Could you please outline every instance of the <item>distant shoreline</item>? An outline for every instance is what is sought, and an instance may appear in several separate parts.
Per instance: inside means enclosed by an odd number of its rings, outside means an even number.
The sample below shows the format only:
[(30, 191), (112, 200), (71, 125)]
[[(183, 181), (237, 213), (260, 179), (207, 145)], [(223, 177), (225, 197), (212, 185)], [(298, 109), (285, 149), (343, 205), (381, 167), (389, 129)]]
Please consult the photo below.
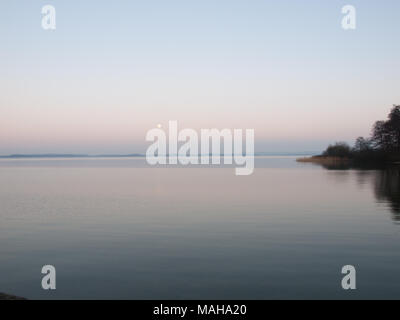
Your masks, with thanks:
[(0, 156), (0, 159), (20, 159), (41, 158), (112, 158), (119, 157), (117, 158), (128, 157), (143, 157), (146, 155), (138, 154), (115, 154), (99, 155), (77, 154), (14, 154), (10, 155), (4, 155)]
[[(82, 154), (56, 154), (49, 153), (45, 154), (18, 154), (4, 155), (0, 155), (0, 159), (23, 159), (44, 158), (48, 158), (52, 159), (57, 158), (127, 158), (144, 157), (147, 155), (143, 154), (102, 154), (98, 155)], [(307, 156), (317, 153), (315, 152), (287, 152), (275, 153), (273, 152), (269, 153), (263, 152), (261, 153), (255, 153), (254, 157), (255, 156)]]

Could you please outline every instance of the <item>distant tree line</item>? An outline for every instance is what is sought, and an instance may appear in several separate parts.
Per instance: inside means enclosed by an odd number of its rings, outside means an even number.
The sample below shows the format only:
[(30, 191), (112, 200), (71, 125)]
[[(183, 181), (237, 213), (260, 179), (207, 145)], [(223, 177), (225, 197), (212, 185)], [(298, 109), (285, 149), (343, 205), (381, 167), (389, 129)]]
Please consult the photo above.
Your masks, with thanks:
[(346, 142), (338, 142), (333, 145), (331, 145), (323, 152), (322, 156), (329, 157), (348, 158), (360, 163), (373, 162), (377, 162), (381, 163), (391, 161), (398, 161), (400, 158), (400, 105), (394, 105), (390, 112), (386, 121), (377, 121), (373, 127), (371, 137), (367, 138), (362, 137), (358, 137), (353, 147), (350, 147)]

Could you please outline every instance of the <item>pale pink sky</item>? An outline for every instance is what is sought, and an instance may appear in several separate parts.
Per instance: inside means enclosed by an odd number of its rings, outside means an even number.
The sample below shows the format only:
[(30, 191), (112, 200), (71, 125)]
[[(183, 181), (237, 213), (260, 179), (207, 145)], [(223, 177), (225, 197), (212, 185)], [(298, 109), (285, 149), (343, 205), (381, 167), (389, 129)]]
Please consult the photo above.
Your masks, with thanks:
[[(356, 30), (348, 32), (340, 29), (341, 7), (337, 1), (321, 4), (311, 1), (314, 6), (294, 4), (296, 10), (284, 11), (290, 2), (255, 2), (250, 6), (237, 2), (228, 13), (223, 6), (206, 1), (201, 4), (172, 4), (164, 8), (169, 15), (154, 12), (145, 4), (119, 4), (115, 7), (98, 4), (95, 13), (89, 5), (82, 4), (76, 12), (74, 5), (55, 1), (58, 12), (57, 30), (52, 32), (41, 30), (37, 4), (28, 1), (18, 23), (10, 18), (0, 19), (2, 48), (0, 54), (0, 154), (21, 153), (125, 153), (144, 152), (147, 145), (145, 139), (146, 132), (160, 123), (166, 126), (169, 120), (177, 120), (181, 128), (253, 128), (256, 136), (256, 152), (297, 151), (319, 150), (329, 143), (339, 140), (352, 141), (360, 135), (368, 135), (374, 121), (385, 118), (392, 104), (400, 103), (400, 94), (397, 77), (400, 66), (398, 57), (400, 21), (393, 16), (398, 3), (389, 1), (385, 9), (377, 3), (358, 2), (360, 24)], [(17, 5), (8, 1), (0, 5), (0, 11), (12, 16), (20, 11)], [(118, 14), (118, 21), (106, 24), (104, 16)], [(279, 20), (273, 12), (283, 12), (285, 19)]]

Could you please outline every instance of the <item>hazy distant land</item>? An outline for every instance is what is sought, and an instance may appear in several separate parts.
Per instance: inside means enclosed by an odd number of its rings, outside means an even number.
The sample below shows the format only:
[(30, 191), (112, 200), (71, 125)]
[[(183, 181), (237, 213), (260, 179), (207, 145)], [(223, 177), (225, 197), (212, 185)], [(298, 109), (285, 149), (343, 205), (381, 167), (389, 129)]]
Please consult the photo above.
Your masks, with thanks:
[[(145, 157), (145, 154), (141, 154), (137, 153), (133, 154), (102, 154), (98, 155), (82, 154), (68, 154), (48, 153), (43, 154), (20, 154), (0, 155), (0, 159), (5, 159), (40, 158), (118, 158), (141, 157)], [(315, 151), (303, 151), (301, 152), (265, 152), (255, 153), (255, 156), (304, 156), (315, 155), (319, 153)]]
[(78, 154), (53, 154), (49, 153), (51, 154), (18, 154), (4, 155), (0, 156), (1, 159), (7, 159), (28, 158), (103, 158), (108, 157), (112, 158), (119, 157), (117, 158), (124, 157), (142, 157), (145, 155), (139, 154), (112, 154), (100, 155)]

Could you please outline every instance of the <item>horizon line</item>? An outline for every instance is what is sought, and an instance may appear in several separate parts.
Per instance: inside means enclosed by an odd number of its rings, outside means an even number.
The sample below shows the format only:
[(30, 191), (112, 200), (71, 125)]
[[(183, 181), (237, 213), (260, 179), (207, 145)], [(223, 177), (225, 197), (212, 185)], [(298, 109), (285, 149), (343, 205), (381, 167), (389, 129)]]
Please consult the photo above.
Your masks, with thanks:
[[(123, 157), (127, 158), (140, 157), (146, 157), (146, 155), (141, 153), (123, 154), (88, 154), (58, 153), (39, 153), (35, 154), (16, 154), (0, 155), (0, 159), (5, 159), (28, 158), (102, 158)], [(283, 156), (298, 155), (313, 155), (319, 153), (316, 151), (300, 151), (298, 152), (258, 152), (254, 153), (254, 156), (269, 156), (279, 155)], [(196, 156), (212, 156), (211, 152), (209, 155), (201, 154), (196, 154)], [(163, 156), (170, 157), (170, 153)], [(222, 152), (220, 156), (225, 156)]]

